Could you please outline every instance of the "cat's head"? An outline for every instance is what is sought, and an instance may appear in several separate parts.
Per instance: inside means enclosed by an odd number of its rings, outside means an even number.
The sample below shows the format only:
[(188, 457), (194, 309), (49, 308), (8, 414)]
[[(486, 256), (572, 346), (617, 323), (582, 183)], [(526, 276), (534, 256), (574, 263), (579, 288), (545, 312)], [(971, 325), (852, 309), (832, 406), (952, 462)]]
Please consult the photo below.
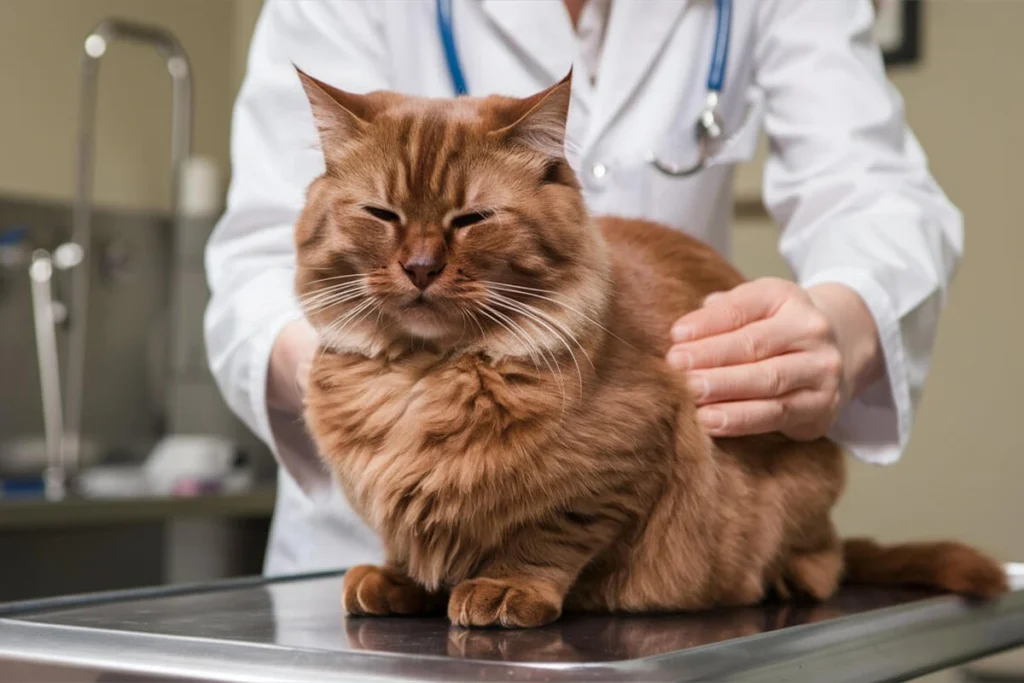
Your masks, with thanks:
[(566, 121), (570, 99), (571, 73), (558, 84), (525, 99), (503, 97), (428, 99), (381, 91), (360, 95), (341, 91), (299, 71), (318, 131), (326, 169), (309, 187), (306, 206), (296, 228), (298, 291), (305, 312), (326, 344), (339, 348), (378, 349), (404, 339), (446, 348), (471, 345), (500, 353), (521, 353), (561, 347), (567, 335), (577, 334), (601, 304), (607, 259), (597, 230), (588, 219), (577, 179), (564, 155)]

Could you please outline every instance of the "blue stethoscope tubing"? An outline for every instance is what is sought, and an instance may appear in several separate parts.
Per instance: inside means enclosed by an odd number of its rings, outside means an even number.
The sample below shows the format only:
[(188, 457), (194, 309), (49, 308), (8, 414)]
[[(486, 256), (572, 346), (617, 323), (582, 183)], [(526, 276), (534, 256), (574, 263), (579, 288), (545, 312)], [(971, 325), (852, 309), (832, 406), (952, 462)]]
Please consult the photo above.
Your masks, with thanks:
[[(696, 163), (686, 168), (663, 162), (652, 152), (647, 152), (647, 160), (661, 172), (672, 177), (685, 177), (695, 174), (706, 166), (723, 134), (723, 127), (718, 105), (725, 82), (732, 22), (732, 0), (715, 0), (716, 11), (715, 32), (712, 55), (707, 84), (707, 95), (705, 104), (695, 125), (695, 134), (698, 142), (699, 156)], [(436, 14), (438, 29), (454, 90), (457, 96), (468, 95), (468, 88), (455, 42), (452, 13), (452, 0), (436, 0)]]
[(439, 33), (444, 51), (446, 60), (455, 92), (457, 96), (463, 96), (468, 94), (468, 90), (455, 43), (452, 14), (452, 0), (436, 0), (436, 13)]

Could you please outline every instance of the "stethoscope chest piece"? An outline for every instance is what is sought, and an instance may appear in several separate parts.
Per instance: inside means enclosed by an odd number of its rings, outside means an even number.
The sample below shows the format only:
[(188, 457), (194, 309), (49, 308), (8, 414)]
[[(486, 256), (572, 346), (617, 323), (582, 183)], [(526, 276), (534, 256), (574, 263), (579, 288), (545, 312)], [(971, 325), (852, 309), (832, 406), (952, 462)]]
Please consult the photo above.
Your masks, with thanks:
[(688, 167), (661, 161), (653, 150), (648, 150), (645, 159), (658, 170), (668, 176), (680, 178), (694, 175), (705, 168), (710, 160), (720, 148), (722, 139), (724, 135), (724, 121), (718, 107), (718, 95), (715, 91), (708, 95), (706, 104), (694, 124), (694, 133), (698, 149), (698, 160)]

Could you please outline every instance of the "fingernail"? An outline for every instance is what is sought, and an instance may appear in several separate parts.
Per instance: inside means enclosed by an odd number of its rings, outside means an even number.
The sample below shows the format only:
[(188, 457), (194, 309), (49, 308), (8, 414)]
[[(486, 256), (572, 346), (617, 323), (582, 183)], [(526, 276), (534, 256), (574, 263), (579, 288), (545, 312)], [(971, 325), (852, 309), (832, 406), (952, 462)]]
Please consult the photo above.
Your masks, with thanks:
[(704, 307), (708, 305), (721, 296), (721, 294), (716, 292), (711, 294), (704, 298), (703, 303)]
[(719, 410), (702, 410), (698, 411), (698, 417), (705, 429), (709, 431), (717, 431), (722, 429), (726, 426), (727, 418), (726, 414)]
[(681, 342), (688, 341), (692, 335), (692, 331), (689, 325), (683, 324), (679, 324), (672, 327), (670, 334), (672, 341), (677, 342)]
[(688, 388), (695, 401), (698, 401), (704, 398), (708, 393), (709, 386), (706, 378), (698, 375), (692, 375), (687, 378), (687, 382)]
[(677, 349), (670, 352), (667, 359), (670, 366), (679, 370), (687, 370), (691, 368), (693, 364), (692, 354), (686, 351)]

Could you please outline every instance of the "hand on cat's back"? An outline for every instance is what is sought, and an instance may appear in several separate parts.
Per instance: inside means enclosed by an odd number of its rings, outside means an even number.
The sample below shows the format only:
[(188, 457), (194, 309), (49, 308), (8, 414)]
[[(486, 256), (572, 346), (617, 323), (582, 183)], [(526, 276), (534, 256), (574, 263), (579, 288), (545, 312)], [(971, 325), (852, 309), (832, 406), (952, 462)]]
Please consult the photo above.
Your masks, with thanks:
[(699, 408), (697, 413), (706, 431), (713, 436), (738, 436), (778, 431), (794, 439), (809, 440), (826, 435), (846, 402), (881, 374), (881, 352), (874, 320), (867, 306), (853, 290), (839, 284), (825, 284), (806, 289), (785, 280), (766, 278), (745, 283), (729, 291), (710, 295), (702, 307), (678, 319), (671, 332), (673, 345), (666, 356), (670, 365), (687, 373), (687, 383)]

